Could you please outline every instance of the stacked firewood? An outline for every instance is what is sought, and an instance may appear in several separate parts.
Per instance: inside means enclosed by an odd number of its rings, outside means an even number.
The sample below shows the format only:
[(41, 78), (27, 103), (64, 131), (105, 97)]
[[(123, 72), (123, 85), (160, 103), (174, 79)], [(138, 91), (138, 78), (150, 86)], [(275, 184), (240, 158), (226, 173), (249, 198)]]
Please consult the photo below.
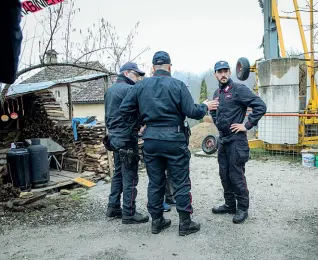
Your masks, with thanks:
[(0, 149), (0, 202), (4, 202), (10, 200), (8, 199), (14, 198), (19, 196), (19, 191), (18, 189), (13, 187), (14, 186), (10, 183), (10, 179), (7, 172), (6, 161), (6, 154), (8, 150), (9, 149)]
[(89, 171), (97, 172), (98, 173), (105, 174), (110, 171), (108, 156), (112, 156), (112, 153), (108, 153), (103, 144), (102, 139), (105, 135), (105, 125), (100, 124), (94, 126), (86, 125), (82, 125), (78, 126), (77, 130), (82, 143), (83, 148), (85, 156), (84, 161), (84, 168)]
[(5, 148), (4, 149), (0, 149), (0, 177), (2, 173), (5, 172), (6, 168), (6, 164), (7, 162), (6, 157), (7, 151), (10, 149)]
[(59, 125), (60, 121), (71, 122), (63, 116), (64, 114), (58, 102), (57, 103), (54, 96), (51, 92), (47, 91), (48, 92), (42, 92), (33, 97), (29, 102), (33, 104), (27, 112), (25, 119), (25, 124), (23, 130), (24, 136), (32, 138), (46, 138), (51, 137), (55, 141), (60, 144), (66, 144), (70, 143), (73, 139), (72, 132), (68, 131), (63, 125)]
[(111, 157), (111, 153), (107, 153), (103, 145), (102, 140), (105, 134), (105, 125), (97, 125), (93, 126), (89, 125), (81, 125), (77, 126), (78, 139), (75, 142), (73, 129), (70, 120), (65, 118), (62, 109), (55, 99), (52, 93), (48, 91), (38, 94), (33, 103), (32, 114), (28, 115), (25, 121), (24, 134), (25, 138), (35, 138), (33, 137), (46, 138), (50, 137), (56, 142), (65, 148), (66, 152), (63, 156), (63, 169), (71, 171), (92, 171), (101, 174), (104, 176), (109, 175), (112, 170), (108, 158)]

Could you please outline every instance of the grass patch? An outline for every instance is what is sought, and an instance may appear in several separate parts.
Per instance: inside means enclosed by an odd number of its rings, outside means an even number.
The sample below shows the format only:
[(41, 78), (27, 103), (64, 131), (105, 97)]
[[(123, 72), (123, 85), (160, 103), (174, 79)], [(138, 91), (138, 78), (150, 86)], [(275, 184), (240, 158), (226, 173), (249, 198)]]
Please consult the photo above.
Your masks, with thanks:
[(72, 190), (71, 195), (70, 193), (70, 198), (75, 201), (79, 201), (83, 200), (86, 196), (88, 192), (87, 191), (85, 188), (80, 188)]

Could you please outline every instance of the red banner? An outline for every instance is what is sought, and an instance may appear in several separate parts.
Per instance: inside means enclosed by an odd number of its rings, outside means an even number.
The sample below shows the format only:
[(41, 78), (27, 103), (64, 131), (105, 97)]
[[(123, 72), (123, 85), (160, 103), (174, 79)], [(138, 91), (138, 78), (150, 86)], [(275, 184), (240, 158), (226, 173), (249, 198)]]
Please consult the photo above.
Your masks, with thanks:
[(27, 0), (29, 1), (24, 1), (20, 4), (22, 4), (22, 17), (30, 13), (33, 13), (41, 10), (49, 6), (57, 4), (62, 2), (65, 0)]

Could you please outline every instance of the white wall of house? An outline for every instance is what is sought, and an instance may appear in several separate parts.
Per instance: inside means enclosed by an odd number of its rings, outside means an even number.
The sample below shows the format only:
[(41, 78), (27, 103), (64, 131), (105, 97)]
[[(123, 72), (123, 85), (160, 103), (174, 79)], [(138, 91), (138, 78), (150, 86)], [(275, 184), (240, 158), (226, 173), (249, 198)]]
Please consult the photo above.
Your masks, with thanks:
[[(62, 86), (57, 86), (50, 89), (50, 90), (53, 94), (55, 96), (56, 100), (60, 105), (64, 113), (65, 118), (69, 118), (68, 96), (68, 90), (67, 85), (60, 85)], [(72, 84), (71, 87), (72, 95), (74, 95), (74, 94), (82, 89), (80, 85)]]
[(50, 90), (53, 94), (55, 96), (56, 100), (60, 105), (64, 113), (64, 116), (67, 118), (69, 118), (69, 114), (68, 99), (68, 92), (67, 85), (63, 85), (61, 86), (57, 86), (50, 89)]
[(96, 116), (96, 118), (99, 122), (100, 121), (104, 122), (105, 111), (104, 104), (82, 104), (74, 103), (73, 106), (73, 117), (81, 117)]

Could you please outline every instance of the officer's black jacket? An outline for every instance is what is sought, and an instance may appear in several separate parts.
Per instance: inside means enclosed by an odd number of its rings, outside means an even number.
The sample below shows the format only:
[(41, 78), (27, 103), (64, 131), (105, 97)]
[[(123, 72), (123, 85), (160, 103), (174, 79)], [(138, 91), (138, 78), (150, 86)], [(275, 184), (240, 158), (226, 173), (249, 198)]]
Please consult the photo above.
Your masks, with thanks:
[(2, 1), (0, 11), (0, 33), (1, 37), (0, 44), (0, 54), (2, 66), (0, 66), (0, 82), (5, 83), (12, 84), (16, 80), (19, 57), (21, 50), (21, 45), (23, 36), (20, 25), (21, 19), (21, 2), (18, 0), (11, 0), (9, 1)]
[(267, 108), (266, 105), (260, 97), (256, 95), (247, 87), (245, 85), (234, 82), (230, 79), (226, 85), (220, 84), (218, 89), (214, 93), (213, 99), (219, 97), (219, 106), (217, 110), (209, 111), (213, 119), (214, 123), (222, 136), (227, 136), (231, 134), (230, 126), (235, 123), (242, 124), (244, 120), (248, 107), (252, 108), (252, 112), (248, 116), (248, 120), (245, 124), (246, 129), (248, 130), (257, 125), (258, 122), (265, 113)]
[(204, 104), (195, 104), (191, 95), (187, 87), (183, 82), (172, 77), (170, 73), (164, 70), (157, 70), (153, 77), (147, 78), (137, 83), (129, 92), (123, 101), (120, 107), (120, 111), (127, 125), (133, 125), (139, 114), (140, 120), (147, 126), (145, 131), (143, 134), (143, 139), (151, 139), (177, 141), (186, 141), (184, 131), (178, 132), (171, 130), (164, 130), (165, 127), (172, 127), (172, 129), (178, 126), (183, 126), (185, 118), (201, 119), (207, 114), (207, 106)]
[(108, 132), (109, 138), (116, 138), (122, 141), (130, 141), (133, 139), (137, 139), (137, 131), (132, 128), (128, 128), (123, 119), (119, 109), (121, 104), (123, 100), (127, 94), (130, 88), (133, 88), (136, 83), (123, 75), (119, 75), (116, 82), (106, 91), (104, 99), (105, 103), (105, 121)]

